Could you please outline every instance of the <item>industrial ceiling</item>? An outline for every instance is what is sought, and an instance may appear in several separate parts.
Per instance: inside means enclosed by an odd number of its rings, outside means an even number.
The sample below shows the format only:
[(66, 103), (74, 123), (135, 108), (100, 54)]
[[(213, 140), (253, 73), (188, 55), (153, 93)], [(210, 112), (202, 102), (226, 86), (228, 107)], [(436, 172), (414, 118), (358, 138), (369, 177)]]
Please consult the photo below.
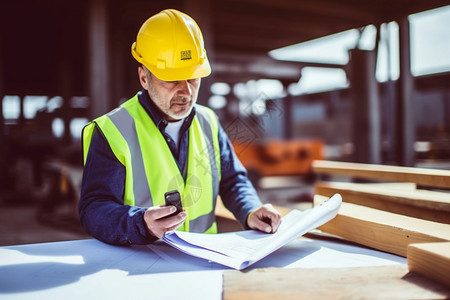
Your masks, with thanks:
[[(262, 62), (269, 69), (279, 66), (289, 68), (292, 64), (271, 61), (267, 54), (271, 50), (340, 32), (353, 28), (360, 28), (370, 24), (378, 25), (385, 22), (403, 19), (410, 14), (443, 6), (450, 4), (449, 0), (313, 0), (217, 0), (213, 1), (187, 0), (91, 0), (67, 1), (45, 0), (5, 0), (0, 5), (0, 45), (2, 45), (0, 66), (3, 70), (3, 92), (43, 93), (54, 94), (61, 90), (61, 86), (69, 86), (72, 94), (88, 94), (92, 70), (97, 62), (91, 56), (93, 39), (90, 32), (96, 29), (96, 16), (91, 17), (96, 6), (103, 10), (107, 36), (105, 48), (109, 57), (111, 82), (117, 79), (116, 73), (125, 72), (125, 79), (118, 75), (118, 79), (126, 81), (128, 77), (135, 76), (135, 67), (127, 68), (133, 62), (129, 50), (139, 28), (145, 19), (165, 8), (176, 8), (189, 14), (198, 22), (204, 33), (210, 58), (217, 71), (215, 76), (238, 80), (259, 75), (251, 72), (234, 71), (220, 66), (237, 64), (244, 66), (253, 62)], [(121, 89), (128, 93), (133, 78)], [(27, 76), (23, 76), (23, 70), (27, 70)], [(297, 76), (294, 70), (289, 76)]]

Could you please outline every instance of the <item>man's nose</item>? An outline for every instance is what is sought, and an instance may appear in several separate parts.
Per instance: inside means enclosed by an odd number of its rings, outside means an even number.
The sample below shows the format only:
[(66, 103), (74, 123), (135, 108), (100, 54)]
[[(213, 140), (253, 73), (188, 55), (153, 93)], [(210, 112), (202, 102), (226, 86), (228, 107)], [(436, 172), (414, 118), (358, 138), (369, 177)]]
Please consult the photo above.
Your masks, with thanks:
[(178, 93), (180, 96), (187, 97), (191, 97), (192, 95), (192, 88), (187, 80), (181, 80), (178, 82), (178, 86), (179, 90)]

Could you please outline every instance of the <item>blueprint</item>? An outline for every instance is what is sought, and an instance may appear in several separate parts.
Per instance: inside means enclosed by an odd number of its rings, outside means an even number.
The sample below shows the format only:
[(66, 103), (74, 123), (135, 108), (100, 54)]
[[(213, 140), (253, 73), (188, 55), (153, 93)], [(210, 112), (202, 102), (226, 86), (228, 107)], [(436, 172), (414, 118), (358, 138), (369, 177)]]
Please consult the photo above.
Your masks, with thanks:
[(249, 230), (226, 233), (214, 234), (209, 234), (173, 231), (165, 233), (163, 237), (163, 241), (175, 248), (188, 254), (227, 266), (239, 270), (246, 268), (256, 262), (300, 236), (322, 225), (335, 217), (339, 209), (342, 202), (342, 198), (338, 193), (330, 198), (319, 206), (304, 211), (294, 210), (283, 217), (280, 225), (276, 233), (269, 234), (254, 230)]

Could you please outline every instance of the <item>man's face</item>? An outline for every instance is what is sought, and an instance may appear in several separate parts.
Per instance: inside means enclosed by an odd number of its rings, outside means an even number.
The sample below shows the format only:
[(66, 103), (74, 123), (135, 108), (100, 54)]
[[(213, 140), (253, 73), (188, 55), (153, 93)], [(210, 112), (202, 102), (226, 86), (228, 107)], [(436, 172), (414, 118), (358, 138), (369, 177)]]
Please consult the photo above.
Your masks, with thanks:
[(151, 99), (161, 111), (165, 114), (168, 121), (173, 121), (180, 120), (188, 116), (191, 112), (194, 104), (197, 102), (198, 90), (200, 86), (200, 79), (196, 79), (177, 81), (164, 81), (157, 78), (148, 71), (144, 70), (148, 85), (143, 85), (141, 77), (141, 83), (148, 92)]

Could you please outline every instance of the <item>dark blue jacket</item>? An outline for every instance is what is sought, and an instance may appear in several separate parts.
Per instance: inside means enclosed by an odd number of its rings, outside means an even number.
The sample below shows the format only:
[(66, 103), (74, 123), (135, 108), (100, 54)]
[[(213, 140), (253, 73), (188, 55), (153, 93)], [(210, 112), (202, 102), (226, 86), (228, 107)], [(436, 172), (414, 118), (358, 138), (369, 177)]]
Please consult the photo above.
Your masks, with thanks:
[[(79, 213), (81, 224), (86, 231), (94, 237), (107, 243), (120, 245), (141, 244), (148, 244), (157, 239), (147, 233), (143, 217), (147, 207), (128, 206), (123, 204), (125, 185), (125, 167), (117, 160), (104, 136), (97, 126), (93, 134), (84, 169), (79, 206)], [(221, 164), (221, 179), (219, 193), (224, 204), (236, 217), (241, 224), (246, 228), (246, 219), (249, 213), (262, 205), (258, 196), (247, 176), (246, 171), (234, 152), (231, 144), (223, 128), (219, 125), (219, 141)], [(165, 131), (167, 123), (162, 114), (149, 98), (147, 91), (143, 90), (138, 96), (141, 104), (165, 137), (181, 171), (187, 162), (189, 127), (195, 114), (195, 107), (180, 129), (180, 139), (178, 149), (175, 143)]]

